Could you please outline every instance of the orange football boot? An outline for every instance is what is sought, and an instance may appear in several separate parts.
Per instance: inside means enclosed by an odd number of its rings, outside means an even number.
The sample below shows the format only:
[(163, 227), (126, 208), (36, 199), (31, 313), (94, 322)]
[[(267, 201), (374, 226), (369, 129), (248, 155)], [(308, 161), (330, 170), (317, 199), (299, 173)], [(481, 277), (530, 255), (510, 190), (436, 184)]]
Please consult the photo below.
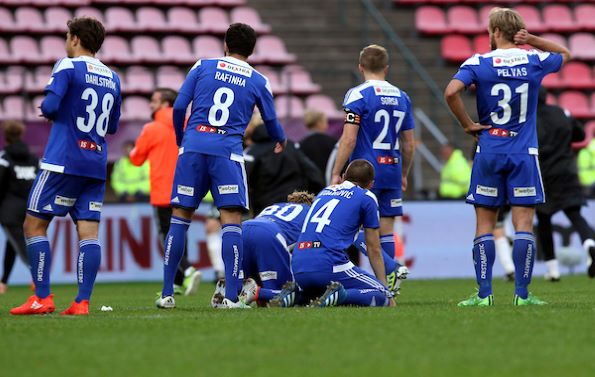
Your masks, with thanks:
[(89, 313), (89, 301), (87, 300), (82, 300), (79, 304), (75, 301), (72, 302), (71, 306), (67, 309), (60, 313), (62, 315), (88, 315)]
[(10, 310), (10, 314), (17, 315), (24, 315), (47, 314), (55, 312), (55, 306), (53, 300), (53, 294), (51, 294), (45, 298), (40, 298), (35, 295), (30, 296), (26, 302), (22, 305), (14, 308)]

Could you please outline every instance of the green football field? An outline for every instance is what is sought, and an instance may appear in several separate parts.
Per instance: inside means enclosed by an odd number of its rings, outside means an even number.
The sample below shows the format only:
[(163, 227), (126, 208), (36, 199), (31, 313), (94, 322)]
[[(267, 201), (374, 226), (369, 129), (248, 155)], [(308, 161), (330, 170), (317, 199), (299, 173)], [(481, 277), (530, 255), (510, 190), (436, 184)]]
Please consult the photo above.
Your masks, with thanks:
[[(595, 282), (582, 275), (563, 279), (562, 283), (552, 284), (536, 278), (531, 290), (551, 304), (545, 307), (515, 307), (511, 305), (513, 284), (497, 281), (494, 288), (496, 306), (491, 308), (458, 308), (455, 303), (472, 292), (474, 282), (467, 280), (406, 281), (396, 308), (262, 309), (230, 311), (213, 310), (208, 306), (213, 285), (202, 284), (198, 296), (177, 299), (178, 308), (172, 311), (156, 310), (152, 301), (159, 284), (97, 284), (92, 303), (92, 315), (82, 318), (62, 317), (57, 314), (33, 317), (13, 317), (8, 314), (9, 308), (22, 303), (31, 292), (25, 287), (11, 288), (7, 294), (0, 297), (0, 376), (281, 376), (595, 376)], [(59, 286), (54, 290), (57, 309), (64, 309), (76, 293), (76, 286)], [(99, 312), (101, 305), (113, 306), (114, 312)]]

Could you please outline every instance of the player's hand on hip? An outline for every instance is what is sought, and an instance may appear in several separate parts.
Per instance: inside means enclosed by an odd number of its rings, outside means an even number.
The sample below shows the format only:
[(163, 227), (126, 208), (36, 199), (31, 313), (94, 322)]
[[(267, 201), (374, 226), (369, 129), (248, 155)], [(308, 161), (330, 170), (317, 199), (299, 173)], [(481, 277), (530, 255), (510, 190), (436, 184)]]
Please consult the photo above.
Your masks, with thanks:
[(484, 125), (477, 123), (472, 123), (464, 127), (464, 131), (468, 134), (476, 138), (480, 132), (484, 130), (489, 129), (493, 126), (489, 125)]
[(514, 43), (517, 45), (523, 45), (529, 43), (529, 41), (531, 34), (525, 29), (521, 29), (515, 34), (514, 39)]
[(275, 144), (274, 153), (278, 154), (283, 152), (287, 144), (287, 140), (282, 141), (284, 142), (278, 142)]

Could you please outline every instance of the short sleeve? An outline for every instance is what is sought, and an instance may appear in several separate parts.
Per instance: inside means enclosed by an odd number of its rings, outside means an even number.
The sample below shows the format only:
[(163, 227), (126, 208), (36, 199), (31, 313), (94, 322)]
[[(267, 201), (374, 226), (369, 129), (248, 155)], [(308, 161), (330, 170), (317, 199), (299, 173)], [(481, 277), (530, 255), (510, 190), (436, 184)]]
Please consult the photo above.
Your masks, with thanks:
[(272, 91), (269, 80), (263, 75), (264, 85), (259, 85), (258, 88), (259, 93), (256, 97), (257, 102), (257, 106), (261, 114), (263, 121), (270, 121), (276, 119), (276, 114)]
[(380, 227), (379, 218), (379, 211), (377, 199), (375, 195), (367, 190), (362, 200), (362, 206), (360, 211), (361, 221), (364, 228), (371, 228), (375, 229)]
[(459, 71), (455, 74), (453, 78), (463, 82), (466, 87), (467, 87), (476, 82), (477, 78), (476, 71), (475, 73), (475, 68), (479, 66), (479, 55), (475, 55), (468, 59), (460, 66)]
[(350, 112), (362, 116), (363, 114), (365, 105), (363, 96), (361, 92), (358, 88), (352, 88), (346, 95), (343, 104), (343, 108), (346, 113)]
[(539, 52), (537, 55), (541, 63), (543, 71), (543, 76), (547, 75), (547, 74), (559, 71), (561, 67), (563, 62), (563, 58), (561, 54), (557, 53), (545, 52)]
[(415, 128), (415, 124), (414, 119), (412, 112), (412, 106), (411, 101), (409, 97), (406, 93), (402, 92), (405, 102), (406, 100), (407, 107), (405, 113), (405, 117), (404, 119), (400, 130), (402, 131), (414, 129)]
[(74, 65), (70, 59), (65, 58), (58, 61), (55, 65), (48, 83), (45, 89), (45, 93), (51, 92), (55, 94), (60, 97), (63, 97), (68, 89), (71, 78), (74, 71)]

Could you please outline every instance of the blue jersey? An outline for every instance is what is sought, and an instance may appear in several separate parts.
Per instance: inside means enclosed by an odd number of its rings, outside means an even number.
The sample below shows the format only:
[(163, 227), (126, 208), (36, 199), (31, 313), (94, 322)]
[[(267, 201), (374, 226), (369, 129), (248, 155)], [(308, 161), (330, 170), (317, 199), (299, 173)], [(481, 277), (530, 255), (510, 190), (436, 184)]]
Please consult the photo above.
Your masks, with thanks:
[[(242, 140), (244, 132), (253, 115), (254, 107), (257, 106), (265, 124), (274, 122), (276, 133), (271, 136), (274, 141), (281, 141), (286, 138), (277, 122), (272, 92), (268, 79), (245, 62), (231, 57), (224, 57), (219, 59), (199, 60), (191, 69), (180, 90), (174, 109), (185, 108), (192, 102), (191, 114), (186, 127), (181, 145), (184, 151), (190, 151), (229, 158), (232, 154), (241, 156), (243, 152)], [(174, 118), (177, 135), (183, 126)]]
[(294, 249), (292, 265), (294, 273), (320, 270), (320, 266), (334, 266), (349, 262), (344, 250), (353, 244), (361, 225), (365, 228), (379, 228), (379, 217), (377, 200), (374, 194), (368, 190), (359, 187), (348, 181), (346, 181), (339, 185), (332, 185), (322, 190), (317, 196), (306, 217), (301, 234)]
[(478, 152), (501, 153), (529, 153), (536, 154), (538, 146), (536, 127), (536, 113), (539, 87), (544, 76), (560, 69), (563, 59), (560, 54), (547, 52), (527, 51), (516, 48), (510, 49), (498, 49), (483, 55), (476, 54), (463, 63), (454, 78), (460, 80), (467, 86), (475, 83), (477, 100), (477, 110), (480, 124), (489, 125), (493, 127), (479, 133)]
[(410, 100), (405, 92), (385, 81), (369, 80), (364, 83), (351, 89), (346, 95), (343, 105), (346, 116), (346, 123), (359, 125), (357, 143), (349, 160), (362, 159), (367, 160), (373, 164), (375, 169), (375, 175), (374, 189), (387, 189), (401, 187), (402, 168), (399, 146), (399, 136), (401, 131), (413, 129), (414, 125)]
[(288, 246), (296, 242), (300, 234), (305, 218), (310, 207), (306, 204), (284, 203), (278, 203), (267, 207), (254, 219), (248, 221), (255, 222), (260, 222), (273, 223), (277, 225)]
[(105, 180), (108, 153), (105, 138), (106, 134), (116, 132), (119, 120), (121, 99), (120, 80), (117, 74), (95, 58), (84, 56), (75, 58), (65, 58), (57, 61), (48, 84), (45, 89), (46, 97), (41, 109), (47, 108), (47, 101), (57, 101), (57, 110), (52, 114), (43, 114), (53, 119), (53, 124), (43, 158), (40, 165), (41, 169), (62, 173)]

